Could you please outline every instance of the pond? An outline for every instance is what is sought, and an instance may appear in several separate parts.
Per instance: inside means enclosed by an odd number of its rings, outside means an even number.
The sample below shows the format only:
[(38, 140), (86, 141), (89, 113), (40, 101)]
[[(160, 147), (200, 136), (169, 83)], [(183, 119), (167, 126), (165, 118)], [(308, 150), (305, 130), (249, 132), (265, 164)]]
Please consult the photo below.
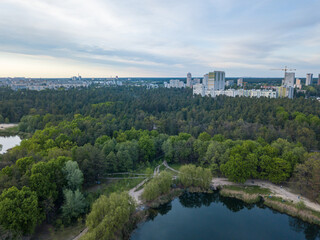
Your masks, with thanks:
[(253, 204), (247, 204), (234, 198), (221, 197), (218, 192), (210, 194), (198, 193), (190, 193), (186, 192), (178, 198), (156, 209), (149, 209), (150, 216), (146, 222), (140, 224), (131, 236), (130, 240), (188, 240), (199, 239), (203, 240), (210, 239), (235, 239), (239, 240), (276, 239), (282, 240), (287, 239), (293, 240), (298, 239), (306, 239), (311, 240), (316, 239), (320, 239), (320, 228), (316, 225), (310, 224), (303, 221), (275, 211), (263, 205), (263, 203)]
[(2, 151), (1, 149), (0, 154), (2, 154), (6, 152), (7, 150), (12, 148), (20, 144), (21, 140), (22, 139), (18, 136), (11, 136), (3, 137), (5, 136), (0, 136), (0, 145), (2, 145)]

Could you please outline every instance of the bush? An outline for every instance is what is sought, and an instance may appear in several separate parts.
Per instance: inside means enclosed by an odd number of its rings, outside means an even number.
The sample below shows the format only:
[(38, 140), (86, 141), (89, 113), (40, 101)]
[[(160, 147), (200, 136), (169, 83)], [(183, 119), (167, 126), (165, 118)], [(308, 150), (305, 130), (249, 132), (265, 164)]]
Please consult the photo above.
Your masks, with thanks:
[(207, 189), (211, 186), (210, 185), (212, 178), (212, 174), (210, 170), (205, 168), (199, 167), (194, 166), (196, 165), (185, 165), (180, 168), (179, 179), (181, 183), (184, 187), (199, 187), (203, 189)]
[(170, 191), (171, 186), (172, 182), (172, 175), (169, 173), (165, 171), (163, 172), (161, 172), (160, 175), (159, 175), (154, 178), (145, 186), (144, 191), (141, 197), (147, 201), (150, 201), (155, 199), (161, 195), (166, 193)]
[(303, 201), (299, 201), (296, 205), (296, 207), (300, 210), (302, 210), (306, 208), (306, 206), (304, 202)]

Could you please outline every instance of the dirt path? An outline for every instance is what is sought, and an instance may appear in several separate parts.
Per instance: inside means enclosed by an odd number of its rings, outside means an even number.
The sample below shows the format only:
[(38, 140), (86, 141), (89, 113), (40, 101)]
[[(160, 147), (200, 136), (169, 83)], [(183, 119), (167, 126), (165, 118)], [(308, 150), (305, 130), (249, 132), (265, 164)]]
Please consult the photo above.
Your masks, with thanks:
[(180, 173), (180, 172), (172, 168), (168, 165), (166, 161), (164, 161), (163, 164), (164, 166), (174, 172), (179, 173)]
[[(273, 194), (270, 195), (280, 197), (282, 198), (293, 202), (296, 203), (302, 200), (305, 204), (308, 207), (312, 209), (320, 212), (320, 205), (316, 203), (312, 202), (308, 199), (304, 198), (297, 194), (291, 192), (290, 189), (279, 186), (276, 185), (267, 181), (261, 180), (248, 180), (243, 184), (240, 185), (251, 186), (259, 186), (263, 188), (268, 188)], [(215, 189), (219, 186), (231, 185), (235, 185), (237, 183), (234, 183), (227, 180), (229, 179), (223, 178), (213, 178), (212, 183), (212, 185)]]
[(0, 124), (0, 130), (4, 130), (10, 128), (18, 126), (18, 124)]
[(142, 204), (141, 199), (140, 201), (140, 196), (141, 196), (143, 192), (143, 187), (141, 190), (137, 191), (136, 190), (142, 186), (145, 182), (149, 180), (149, 178), (146, 179), (130, 190), (129, 191), (129, 195), (134, 199), (135, 199), (136, 202), (138, 206)]
[(85, 228), (79, 235), (72, 239), (74, 240), (78, 240), (87, 233), (88, 229), (89, 228)]
[[(139, 189), (145, 182), (147, 182), (150, 178), (151, 177), (147, 178), (136, 186), (130, 190), (129, 189), (129, 194), (136, 202), (138, 206), (142, 204), (142, 200), (141, 202), (140, 198), (142, 194), (144, 189), (142, 188), (141, 190), (137, 191), (135, 190)], [(160, 168), (164, 163), (163, 161), (163, 163), (159, 165), (155, 168), (153, 173), (153, 177), (157, 176), (160, 172)]]

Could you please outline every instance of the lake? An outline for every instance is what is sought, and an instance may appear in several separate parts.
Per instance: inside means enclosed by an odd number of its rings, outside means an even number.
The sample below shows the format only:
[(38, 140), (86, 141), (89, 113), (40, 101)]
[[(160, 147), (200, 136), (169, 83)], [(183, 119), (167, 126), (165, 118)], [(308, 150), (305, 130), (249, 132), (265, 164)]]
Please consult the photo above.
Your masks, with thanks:
[(316, 239), (320, 239), (320, 228), (316, 225), (310, 224), (303, 221), (275, 211), (263, 205), (263, 203), (253, 204), (247, 204), (234, 198), (223, 197), (217, 192), (211, 194), (197, 193), (187, 193), (156, 209), (149, 209), (150, 216), (146, 222), (141, 223), (133, 233), (130, 239), (135, 240), (197, 240), (216, 239), (259, 240), (263, 239), (282, 240), (288, 239), (292, 240), (299, 239), (306, 239), (311, 240)]
[(0, 143), (2, 146), (2, 150), (0, 151), (0, 155), (1, 154), (5, 153), (8, 149), (12, 148), (20, 144), (21, 140), (22, 139), (18, 136), (7, 136), (9, 137), (0, 136)]

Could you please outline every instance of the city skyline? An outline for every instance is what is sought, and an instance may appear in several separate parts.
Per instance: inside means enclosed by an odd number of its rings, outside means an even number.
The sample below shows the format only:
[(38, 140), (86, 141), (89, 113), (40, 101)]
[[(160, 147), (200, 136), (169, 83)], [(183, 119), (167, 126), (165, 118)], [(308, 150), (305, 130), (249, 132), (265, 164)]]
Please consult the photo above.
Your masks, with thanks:
[(316, 77), (320, 71), (320, 18), (316, 10), (320, 8), (320, 2), (316, 0), (298, 1), (280, 1), (270, 0), (256, 2), (251, 0), (238, 1), (232, 0), (176, 1), (161, 0), (149, 1), (144, 0), (136, 1), (125, 0), (109, 1), (95, 0), (91, 1), (57, 0), (53, 2), (48, 0), (5, 0), (0, 2), (0, 62), (1, 66), (0, 77), (70, 77), (78, 73), (84, 77), (105, 77), (118, 75), (122, 77), (185, 77), (188, 71), (194, 76), (201, 76), (210, 70), (221, 70), (227, 73), (226, 77), (283, 77), (283, 72), (269, 70), (286, 66), (297, 69), (296, 76), (303, 78), (308, 73), (313, 73)]

